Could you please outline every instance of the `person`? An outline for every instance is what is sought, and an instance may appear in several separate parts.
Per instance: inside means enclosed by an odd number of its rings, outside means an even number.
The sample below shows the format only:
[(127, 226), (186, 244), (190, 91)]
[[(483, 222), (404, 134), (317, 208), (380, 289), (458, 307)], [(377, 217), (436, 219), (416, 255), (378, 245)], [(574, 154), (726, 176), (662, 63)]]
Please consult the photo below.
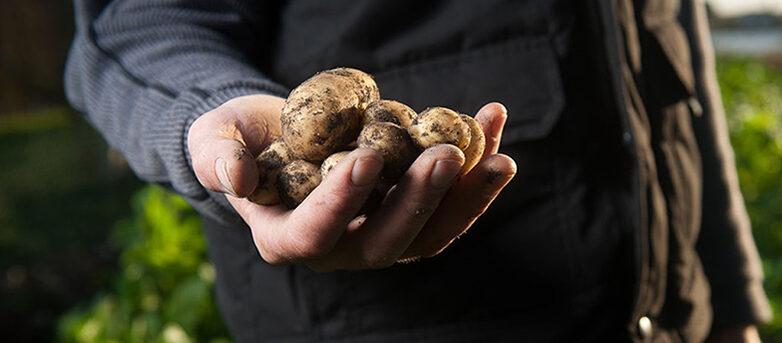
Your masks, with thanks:
[[(770, 318), (759, 262), (739, 188), (715, 76), (704, 4), (696, 0), (488, 1), (206, 1), (76, 0), (77, 31), (66, 68), (67, 96), (143, 179), (167, 186), (182, 195), (202, 214), (211, 258), (216, 267), (218, 303), (232, 335), (239, 342), (354, 341), (358, 342), (559, 341), (758, 341), (756, 325)], [(373, 73), (384, 98), (402, 101), (417, 110), (438, 105), (476, 114), (488, 140), (483, 159), (472, 173), (456, 179), (464, 155), (452, 147), (440, 146), (424, 151), (379, 208), (361, 220), (354, 220), (383, 163), (376, 152), (360, 148), (350, 154), (297, 209), (289, 211), (278, 206), (260, 207), (242, 198), (253, 191), (259, 175), (252, 158), (279, 132), (279, 114), (287, 92), (314, 73), (343, 65)]]

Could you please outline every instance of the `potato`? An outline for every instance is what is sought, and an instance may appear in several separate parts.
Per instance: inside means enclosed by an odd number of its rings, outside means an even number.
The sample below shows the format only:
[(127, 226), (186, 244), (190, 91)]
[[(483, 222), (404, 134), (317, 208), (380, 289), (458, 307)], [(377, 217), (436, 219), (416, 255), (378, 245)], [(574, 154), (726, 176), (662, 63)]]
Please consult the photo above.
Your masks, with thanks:
[(256, 159), (256, 164), (259, 171), (259, 178), (258, 185), (255, 190), (247, 199), (259, 205), (275, 205), (280, 203), (277, 186), (277, 180), (280, 170), (286, 165), (293, 161), (293, 157), (289, 152), (282, 139), (278, 138), (271, 143)]
[(379, 89), (372, 76), (360, 70), (350, 68), (346, 68), (334, 68), (323, 72), (349, 78), (355, 82), (358, 90), (363, 102), (367, 104), (380, 99)]
[(481, 125), (472, 117), (461, 113), (460, 118), (469, 126), (470, 132), (470, 143), (467, 148), (463, 150), (465, 157), (465, 162), (461, 174), (464, 175), (468, 173), (478, 164), (482, 157), (485, 149), (485, 138)]
[(414, 110), (402, 103), (392, 100), (379, 100), (370, 104), (365, 111), (364, 116), (364, 125), (374, 122), (389, 122), (400, 126), (405, 129), (410, 126), (416, 114)]
[(331, 155), (327, 158), (324, 161), (321, 165), (320, 170), (321, 176), (325, 179), (328, 173), (337, 165), (338, 165), (341, 160), (351, 152), (349, 151), (341, 151), (343, 152), (338, 152)]
[(295, 160), (281, 169), (277, 179), (277, 186), (282, 202), (291, 208), (297, 207), (320, 183), (322, 178), (318, 166), (303, 160)]
[(425, 110), (416, 116), (408, 130), (412, 138), (418, 146), (424, 149), (440, 144), (453, 144), (463, 151), (470, 145), (470, 127), (462, 120), (457, 112), (443, 107), (433, 107)]
[(371, 148), (381, 153), (384, 161), (384, 166), (381, 175), (381, 183), (392, 184), (405, 172), (419, 153), (419, 149), (414, 144), (406, 130), (398, 125), (387, 122), (375, 122), (367, 125), (361, 132), (358, 139), (358, 146), (361, 148)]
[(380, 98), (377, 86), (371, 76), (355, 69), (340, 68), (319, 73), (304, 82), (293, 90), (286, 101), (281, 113), (282, 136), (286, 144), (297, 158), (316, 163), (323, 161), (327, 156), (342, 149), (356, 138), (361, 128), (364, 110), (372, 102)]

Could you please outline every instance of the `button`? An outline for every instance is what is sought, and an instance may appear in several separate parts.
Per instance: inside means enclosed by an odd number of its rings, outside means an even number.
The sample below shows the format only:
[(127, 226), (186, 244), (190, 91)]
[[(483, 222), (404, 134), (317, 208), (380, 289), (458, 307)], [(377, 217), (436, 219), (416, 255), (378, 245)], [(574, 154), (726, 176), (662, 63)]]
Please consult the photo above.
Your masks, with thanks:
[(639, 334), (643, 339), (650, 338), (652, 334), (653, 329), (651, 320), (646, 316), (642, 316), (638, 321), (638, 328)]

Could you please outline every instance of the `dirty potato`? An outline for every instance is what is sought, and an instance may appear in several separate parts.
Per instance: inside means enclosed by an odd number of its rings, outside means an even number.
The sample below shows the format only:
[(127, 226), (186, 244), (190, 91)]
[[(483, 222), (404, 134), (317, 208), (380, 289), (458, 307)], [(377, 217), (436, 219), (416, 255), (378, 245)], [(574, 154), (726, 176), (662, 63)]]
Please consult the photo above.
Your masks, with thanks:
[(292, 209), (296, 207), (321, 183), (321, 175), (318, 166), (309, 162), (302, 160), (295, 160), (281, 169), (277, 179), (277, 186), (282, 202)]
[(414, 110), (402, 103), (392, 100), (384, 100), (386, 99), (373, 102), (367, 108), (364, 114), (364, 125), (374, 122), (389, 122), (400, 126), (403, 128), (408, 128), (411, 124), (416, 114)]
[(271, 143), (256, 159), (256, 163), (259, 173), (259, 178), (258, 185), (255, 190), (247, 199), (259, 205), (275, 205), (280, 203), (277, 186), (277, 178), (280, 170), (286, 165), (293, 161), (293, 157), (289, 152), (282, 139), (278, 138)]
[(296, 157), (318, 164), (331, 154), (340, 150), (355, 139), (361, 128), (364, 110), (372, 102), (379, 99), (379, 93), (373, 79), (367, 74), (354, 69), (340, 68), (319, 73), (304, 82), (291, 92), (281, 112), (281, 123), (283, 140)]
[(440, 144), (453, 144), (463, 151), (470, 145), (470, 127), (462, 120), (457, 112), (443, 107), (433, 107), (425, 110), (416, 116), (408, 130), (412, 138), (418, 146), (424, 149)]
[(358, 139), (358, 146), (361, 148), (371, 148), (381, 153), (384, 161), (384, 166), (381, 176), (381, 183), (389, 183), (393, 184), (409, 167), (420, 151), (414, 144), (406, 130), (398, 125), (387, 122), (375, 122), (367, 125), (361, 132)]
[(351, 68), (346, 68), (334, 68), (323, 72), (326, 73), (342, 76), (351, 79), (356, 85), (361, 101), (367, 104), (380, 99), (379, 89), (372, 76), (360, 70)]

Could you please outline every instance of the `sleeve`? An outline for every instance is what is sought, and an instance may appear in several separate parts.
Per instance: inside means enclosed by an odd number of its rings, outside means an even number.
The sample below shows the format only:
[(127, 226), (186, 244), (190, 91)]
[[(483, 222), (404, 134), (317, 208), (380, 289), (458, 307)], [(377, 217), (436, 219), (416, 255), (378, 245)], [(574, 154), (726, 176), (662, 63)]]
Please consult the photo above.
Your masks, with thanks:
[(271, 81), (254, 67), (252, 61), (261, 61), (262, 52), (252, 50), (263, 47), (258, 36), (266, 25), (257, 14), (259, 10), (237, 1), (193, 0), (170, 1), (130, 0), (105, 1), (95, 0), (75, 0), (76, 34), (69, 54), (65, 74), (66, 93), (69, 100), (103, 136), (111, 146), (122, 152), (134, 172), (142, 179), (167, 186), (183, 196), (200, 212), (222, 223), (236, 223), (240, 220), (222, 195), (205, 190), (197, 180), (191, 166), (186, 141), (188, 129), (198, 116), (234, 97), (262, 93), (284, 96), (288, 93), (287, 89)]
[(697, 99), (700, 104), (700, 115), (695, 117), (693, 124), (702, 159), (703, 172), (703, 200), (701, 231), (697, 247), (704, 270), (711, 286), (711, 300), (714, 318), (713, 328), (762, 323), (770, 320), (771, 312), (763, 286), (763, 273), (758, 252), (752, 236), (751, 227), (739, 187), (734, 157), (728, 134), (725, 116), (716, 79), (714, 54), (703, 0), (682, 0), (681, 20), (690, 41)]

